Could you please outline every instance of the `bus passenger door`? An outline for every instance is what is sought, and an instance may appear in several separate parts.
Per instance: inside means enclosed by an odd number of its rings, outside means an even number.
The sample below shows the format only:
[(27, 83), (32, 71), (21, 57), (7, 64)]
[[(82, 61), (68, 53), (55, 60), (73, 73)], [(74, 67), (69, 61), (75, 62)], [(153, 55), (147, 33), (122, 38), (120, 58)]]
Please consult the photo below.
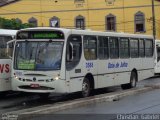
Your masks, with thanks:
[(83, 80), (82, 73), (83, 73), (82, 68), (82, 64), (83, 64), (81, 60), (82, 48), (82, 39), (80, 35), (73, 35), (69, 36), (67, 43), (66, 50), (66, 76), (67, 84), (69, 87), (69, 92), (74, 92), (83, 90), (82, 89), (82, 84)]

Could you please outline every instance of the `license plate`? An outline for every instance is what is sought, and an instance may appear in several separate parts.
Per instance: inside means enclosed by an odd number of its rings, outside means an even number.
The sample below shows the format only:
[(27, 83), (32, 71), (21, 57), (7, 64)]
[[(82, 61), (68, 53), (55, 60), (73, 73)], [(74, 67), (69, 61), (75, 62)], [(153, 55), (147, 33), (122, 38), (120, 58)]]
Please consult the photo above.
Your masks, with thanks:
[(30, 87), (35, 88), (41, 87), (38, 85), (40, 84), (31, 84)]

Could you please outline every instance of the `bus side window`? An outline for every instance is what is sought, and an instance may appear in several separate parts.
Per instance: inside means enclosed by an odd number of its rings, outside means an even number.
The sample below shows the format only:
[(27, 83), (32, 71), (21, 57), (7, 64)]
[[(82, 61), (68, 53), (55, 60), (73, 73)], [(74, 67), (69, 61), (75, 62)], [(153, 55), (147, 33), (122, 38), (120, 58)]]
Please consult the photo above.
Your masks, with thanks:
[(110, 37), (109, 40), (109, 44), (110, 54), (110, 58), (118, 58), (119, 56), (119, 47), (118, 38), (116, 37)]
[(156, 46), (157, 54), (157, 62), (159, 62), (160, 60), (160, 47), (158, 46)]
[(97, 58), (97, 40), (96, 36), (84, 36), (83, 40), (84, 38), (84, 55), (86, 60), (96, 60)]
[(145, 46), (144, 43), (144, 39), (140, 39), (139, 42), (139, 56), (141, 57), (145, 57), (145, 48), (144, 50)]
[(153, 41), (150, 39), (145, 39), (145, 49), (146, 57), (152, 57), (153, 55), (154, 48), (153, 47)]
[(138, 58), (139, 57), (138, 44), (138, 39), (136, 38), (131, 38), (130, 41), (130, 50), (131, 58)]
[[(13, 43), (9, 45), (9, 47), (7, 51), (7, 42), (13, 39), (12, 38), (11, 36), (0, 36), (0, 42), (1, 40), (0, 45), (0, 58), (2, 59), (6, 59), (10, 57), (8, 56), (12, 56), (13, 48)], [(8, 53), (6, 52), (8, 51)]]
[(129, 54), (130, 56), (129, 51), (129, 39), (127, 38), (120, 38), (119, 44), (120, 50), (120, 58), (129, 58)]
[(109, 52), (108, 41), (108, 37), (99, 36), (98, 39), (98, 55), (99, 59), (108, 59), (109, 57)]
[(68, 39), (67, 46), (66, 51), (67, 49), (66, 56), (66, 69), (69, 70), (73, 69), (79, 62), (81, 57), (82, 49), (82, 41), (81, 36), (77, 35), (71, 35)]

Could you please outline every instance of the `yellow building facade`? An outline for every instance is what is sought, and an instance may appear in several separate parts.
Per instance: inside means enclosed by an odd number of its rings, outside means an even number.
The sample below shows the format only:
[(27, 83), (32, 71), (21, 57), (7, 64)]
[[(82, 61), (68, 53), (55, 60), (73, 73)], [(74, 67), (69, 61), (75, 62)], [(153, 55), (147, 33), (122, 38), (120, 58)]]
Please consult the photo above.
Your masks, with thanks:
[[(71, 28), (75, 28), (79, 27), (83, 29), (89, 29), (99, 31), (113, 31), (131, 33), (136, 33), (152, 35), (153, 33), (153, 27), (152, 22), (153, 24), (152, 13), (152, 0), (20, 0), (0, 7), (0, 17), (9, 18), (7, 19), (15, 18), (20, 21), (24, 23), (29, 23), (27, 22), (33, 23), (37, 26), (47, 26), (58, 27)], [(160, 0), (154, 0), (155, 15), (156, 33), (156, 38), (160, 40)]]

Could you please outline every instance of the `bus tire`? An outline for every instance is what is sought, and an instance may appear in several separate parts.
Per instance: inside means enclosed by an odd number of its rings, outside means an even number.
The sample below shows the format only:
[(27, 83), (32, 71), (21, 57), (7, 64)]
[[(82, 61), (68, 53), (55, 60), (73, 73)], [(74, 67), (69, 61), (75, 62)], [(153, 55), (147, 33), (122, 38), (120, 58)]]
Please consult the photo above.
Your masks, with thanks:
[(91, 89), (91, 85), (89, 79), (85, 78), (84, 79), (82, 85), (82, 97), (88, 97), (90, 95)]
[(137, 78), (137, 74), (134, 72), (132, 72), (131, 75), (130, 79), (129, 88), (135, 88), (137, 84), (137, 80), (138, 82)]
[(121, 85), (121, 88), (124, 89), (128, 89), (136, 87), (138, 79), (137, 81), (137, 75), (133, 70), (131, 73), (130, 79), (130, 83), (124, 84)]
[(127, 85), (129, 84), (122, 84), (121, 87), (123, 90), (127, 89)]

